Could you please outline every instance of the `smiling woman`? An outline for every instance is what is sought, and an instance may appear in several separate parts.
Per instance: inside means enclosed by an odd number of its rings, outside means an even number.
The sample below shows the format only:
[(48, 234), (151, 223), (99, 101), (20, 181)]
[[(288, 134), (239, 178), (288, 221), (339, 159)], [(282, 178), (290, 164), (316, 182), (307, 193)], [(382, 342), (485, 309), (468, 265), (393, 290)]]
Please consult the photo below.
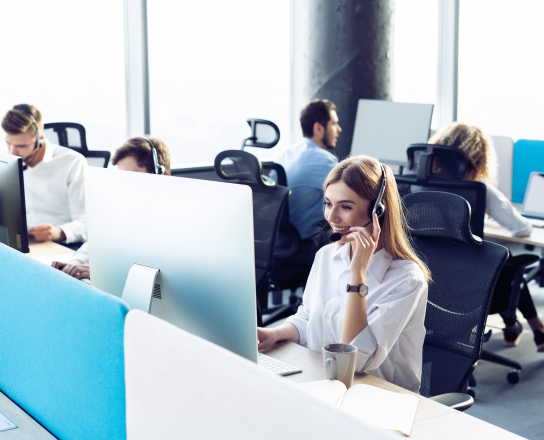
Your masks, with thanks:
[[(324, 184), (325, 196), (325, 218), (335, 231), (344, 234), (337, 243), (323, 247), (317, 254), (304, 293), (303, 304), (295, 315), (287, 319), (287, 323), (272, 329), (258, 329), (260, 350), (268, 347), (280, 340), (296, 341), (315, 351), (321, 351), (322, 346), (332, 343), (350, 343), (358, 348), (356, 371), (367, 372), (415, 392), (419, 391), (422, 369), (422, 354), (425, 335), (424, 321), (430, 272), (413, 250), (406, 234), (406, 224), (400, 205), (400, 199), (392, 172), (388, 167), (367, 156), (358, 156), (341, 161), (330, 173)], [(373, 208), (383, 190), (383, 214), (380, 219)]]

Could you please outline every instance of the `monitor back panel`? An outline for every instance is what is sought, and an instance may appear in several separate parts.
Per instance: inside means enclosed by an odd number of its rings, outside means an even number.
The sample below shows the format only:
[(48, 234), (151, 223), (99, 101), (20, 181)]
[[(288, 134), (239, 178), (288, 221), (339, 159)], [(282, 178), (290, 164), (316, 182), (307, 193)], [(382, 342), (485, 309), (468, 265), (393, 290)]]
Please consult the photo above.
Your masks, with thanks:
[(390, 101), (359, 99), (351, 150), (351, 156), (363, 154), (373, 157), (387, 164), (405, 165), (407, 161), (406, 150), (411, 143), (426, 143), (428, 139), (433, 109), (433, 104), (398, 103)]
[(544, 217), (544, 173), (532, 172), (530, 175), (529, 181), (524, 199), (523, 208), (523, 214), (532, 215), (540, 217)]
[(224, 347), (251, 360), (257, 361), (256, 304), (252, 192), (247, 186), (201, 180), (95, 168), (86, 168), (86, 191), (90, 266), (93, 286), (121, 298), (128, 272), (134, 263), (161, 269), (157, 279), (161, 289), (161, 298), (153, 298), (151, 313), (183, 329)]

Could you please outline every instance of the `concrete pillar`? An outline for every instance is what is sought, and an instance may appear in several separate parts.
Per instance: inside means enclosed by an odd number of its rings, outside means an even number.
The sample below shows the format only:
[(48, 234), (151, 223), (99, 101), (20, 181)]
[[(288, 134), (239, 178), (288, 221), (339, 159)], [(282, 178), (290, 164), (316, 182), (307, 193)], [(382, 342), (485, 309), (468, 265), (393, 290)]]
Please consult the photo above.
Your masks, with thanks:
[(303, 2), (305, 7), (298, 9), (298, 15), (306, 30), (301, 37), (306, 39), (305, 44), (304, 64), (303, 93), (306, 103), (315, 98), (328, 99), (336, 104), (341, 127), (343, 131), (337, 142), (336, 154), (341, 159), (347, 156), (350, 152), (358, 99), (375, 99), (392, 100), (394, 0), (312, 0)]

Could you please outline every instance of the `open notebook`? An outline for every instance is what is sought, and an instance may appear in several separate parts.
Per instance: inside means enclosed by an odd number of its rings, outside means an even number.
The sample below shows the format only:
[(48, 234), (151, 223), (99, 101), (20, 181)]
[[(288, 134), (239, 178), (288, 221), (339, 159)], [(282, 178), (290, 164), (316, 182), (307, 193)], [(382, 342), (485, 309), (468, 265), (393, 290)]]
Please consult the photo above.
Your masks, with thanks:
[(407, 436), (410, 435), (419, 403), (419, 399), (412, 395), (395, 393), (368, 385), (353, 385), (348, 391), (342, 382), (335, 380), (314, 381), (297, 385), (302, 389), (320, 400), (333, 405), (369, 424), (385, 429), (399, 431)]

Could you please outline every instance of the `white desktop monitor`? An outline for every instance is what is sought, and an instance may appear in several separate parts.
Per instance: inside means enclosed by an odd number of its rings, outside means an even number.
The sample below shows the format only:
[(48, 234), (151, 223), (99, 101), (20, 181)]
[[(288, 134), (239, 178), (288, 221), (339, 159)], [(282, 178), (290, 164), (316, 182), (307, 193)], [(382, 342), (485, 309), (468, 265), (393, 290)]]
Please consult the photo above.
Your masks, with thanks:
[(85, 176), (91, 285), (121, 298), (129, 270), (135, 264), (161, 269), (155, 282), (160, 285), (161, 299), (153, 298), (150, 313), (196, 335), (211, 341), (255, 362), (258, 358), (252, 192), (249, 186), (176, 177), (88, 167)]
[(544, 173), (536, 172), (531, 172), (525, 194), (522, 210), (522, 215), (529, 217), (534, 217), (544, 219)]
[(411, 143), (427, 143), (433, 110), (433, 104), (398, 103), (390, 101), (359, 99), (351, 150), (351, 156), (363, 154), (376, 158), (384, 163), (398, 165), (406, 165), (407, 161), (406, 151)]

